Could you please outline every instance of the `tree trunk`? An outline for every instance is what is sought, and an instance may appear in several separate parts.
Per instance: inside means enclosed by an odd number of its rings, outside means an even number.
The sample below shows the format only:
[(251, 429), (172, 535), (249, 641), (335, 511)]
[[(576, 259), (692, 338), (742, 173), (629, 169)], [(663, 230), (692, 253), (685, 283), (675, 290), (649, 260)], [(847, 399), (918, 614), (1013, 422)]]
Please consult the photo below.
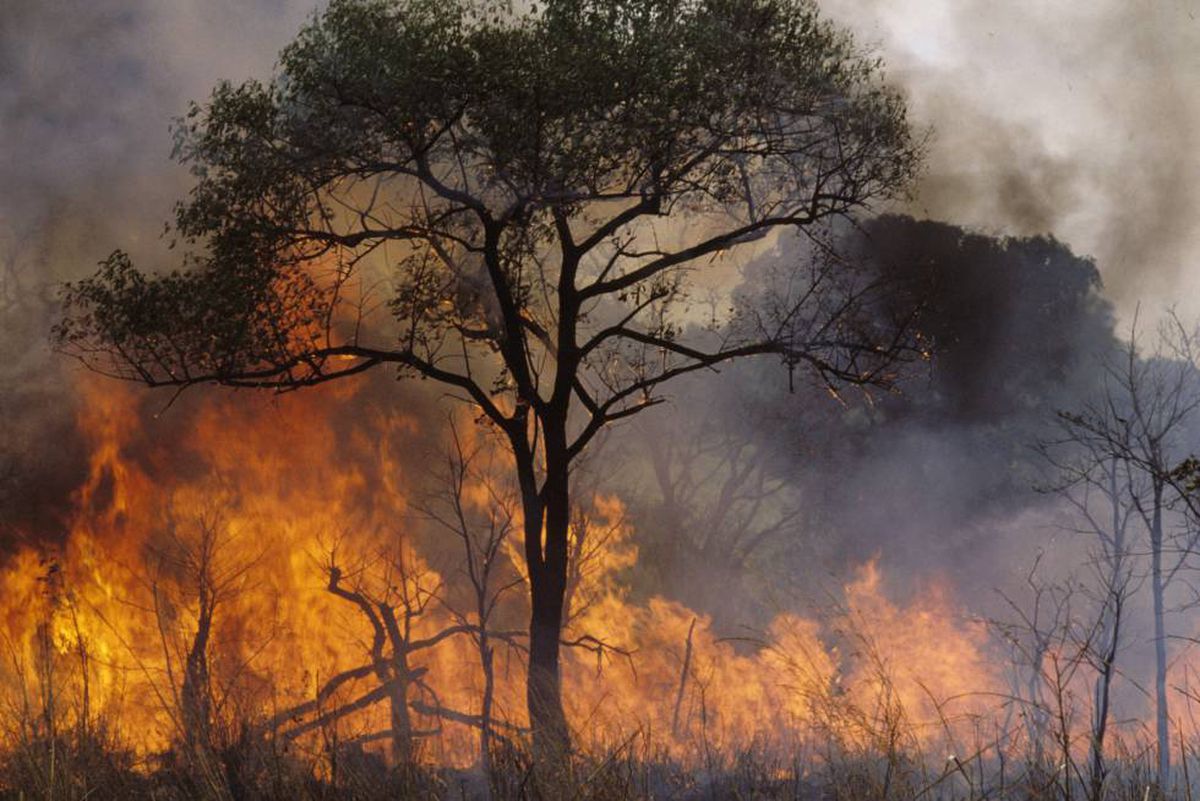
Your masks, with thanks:
[(410, 673), (405, 654), (402, 654), (395, 659), (395, 668), (389, 695), (390, 718), (393, 759), (396, 765), (403, 766), (411, 764), (413, 760), (413, 743), (411, 717), (408, 702), (408, 694), (410, 679)]
[(183, 732), (192, 759), (206, 759), (211, 742), (210, 732), (211, 718), (211, 701), (208, 670), (208, 646), (211, 634), (212, 610), (205, 595), (202, 591), (197, 630), (186, 656), (185, 667), (180, 695)]
[[(570, 518), (569, 475), (564, 412), (558, 425), (544, 423), (546, 466), (544, 485), (534, 498), (525, 492), (526, 519), (525, 532), (531, 591), (530, 648), (527, 685), (527, 703), (533, 735), (534, 760), (541, 775), (542, 794), (546, 795), (546, 780), (565, 768), (570, 745), (569, 733), (562, 701), (560, 665), (560, 647), (568, 564), (568, 539)], [(536, 515), (529, 515), (531, 502)]]
[(1115, 671), (1115, 663), (1121, 629), (1121, 619), (1123, 600), (1113, 591), (1110, 596), (1112, 607), (1106, 627), (1108, 639), (1103, 655), (1102, 667), (1096, 681), (1094, 693), (1094, 715), (1092, 731), (1090, 779), (1091, 788), (1089, 798), (1093, 801), (1101, 801), (1106, 773), (1104, 754), (1104, 747), (1110, 710), (1111, 689)]
[(1126, 589), (1125, 570), (1126, 547), (1117, 478), (1119, 463), (1114, 457), (1110, 465), (1108, 495), (1111, 505), (1111, 529), (1113, 546), (1108, 559), (1107, 598), (1102, 614), (1102, 630), (1106, 639), (1103, 644), (1101, 668), (1094, 688), (1089, 799), (1102, 801), (1106, 771), (1104, 749), (1111, 704), (1112, 683), (1116, 673), (1116, 658), (1119, 651)]
[(1167, 655), (1165, 625), (1165, 589), (1162, 562), (1163, 553), (1162, 488), (1156, 481), (1154, 492), (1151, 532), (1152, 560), (1152, 585), (1156, 665), (1155, 677), (1157, 753), (1158, 758), (1157, 775), (1160, 791), (1165, 793), (1168, 785), (1170, 769), (1170, 750), (1167, 684)]
[[(485, 786), (490, 787), (491, 777), (491, 732), (495, 682), (494, 673), (494, 654), (482, 622), (479, 643), (479, 649), (484, 680), (480, 709), (480, 727), (479, 748), (480, 768), (485, 780)], [(481, 614), (480, 619), (485, 619)], [(487, 797), (491, 795), (489, 790)]]
[[(531, 570), (531, 598), (530, 649), (527, 688), (527, 701), (530, 720), (533, 731), (535, 759), (556, 763), (564, 758), (569, 747), (569, 736), (562, 702), (559, 654), (566, 580), (565, 569), (559, 570), (548, 564), (536, 571)], [(548, 521), (546, 539), (559, 536), (566, 540), (565, 526), (561, 533), (552, 531)]]

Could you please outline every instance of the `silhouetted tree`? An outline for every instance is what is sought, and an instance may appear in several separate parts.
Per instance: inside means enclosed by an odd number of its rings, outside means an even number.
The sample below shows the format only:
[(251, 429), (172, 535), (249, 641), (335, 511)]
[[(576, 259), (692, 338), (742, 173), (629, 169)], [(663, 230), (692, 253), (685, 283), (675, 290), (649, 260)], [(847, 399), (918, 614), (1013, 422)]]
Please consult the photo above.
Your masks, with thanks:
[[(760, 439), (766, 432), (757, 432), (743, 420), (730, 419), (732, 412), (714, 401), (701, 382), (693, 382), (678, 403), (680, 412), (669, 419), (646, 418), (629, 429), (630, 464), (646, 463), (643, 474), (626, 470), (628, 487), (621, 494), (630, 500), (641, 552), (649, 558), (650, 586), (695, 608), (708, 610), (719, 625), (747, 624), (739, 600), (748, 595), (746, 582), (764, 582), (763, 574), (776, 561), (802, 553), (811, 560), (815, 547), (805, 528), (809, 504), (802, 502), (802, 484), (783, 470)], [(716, 584), (727, 590), (714, 600), (710, 589)]]
[(168, 514), (162, 536), (149, 548), (147, 581), (163, 652), (168, 687), (154, 690), (163, 701), (170, 697), (173, 708), (169, 708), (192, 779), (218, 795), (237, 780), (221, 756), (231, 744), (235, 721), (230, 720), (231, 700), (240, 687), (236, 679), (247, 665), (239, 661), (224, 676), (216, 672), (214, 662), (220, 654), (220, 617), (223, 609), (248, 588), (248, 578), (261, 555), (248, 554), (219, 511), (210, 508), (193, 515)]
[(1039, 443), (1038, 449), (1055, 473), (1051, 487), (1074, 511), (1073, 530), (1089, 539), (1086, 567), (1088, 576), (1077, 583), (1080, 594), (1094, 605), (1092, 628), (1081, 653), (1095, 672), (1092, 695), (1088, 777), (1088, 799), (1102, 799), (1106, 776), (1105, 742), (1109, 728), (1113, 683), (1119, 672), (1117, 658), (1127, 644), (1128, 607), (1140, 584), (1136, 570), (1138, 555), (1136, 548), (1134, 483), (1138, 478), (1128, 462), (1114, 456), (1109, 449), (1094, 439), (1079, 441), (1074, 423), (1063, 417), (1060, 439)]
[(817, 371), (830, 382), (880, 382), (903, 342), (826, 298), (821, 280), (738, 315), (723, 334), (696, 345), (679, 338), (691, 274), (779, 230), (804, 230), (903, 192), (920, 159), (900, 97), (881, 84), (880, 65), (804, 0), (551, 0), (526, 13), (481, 0), (333, 0), (282, 53), (278, 76), (270, 82), (219, 85), (206, 105), (194, 106), (178, 129), (176, 154), (192, 167), (198, 183), (176, 214), (176, 229), (191, 247), (184, 270), (151, 277), (115, 252), (94, 278), (70, 286), (57, 341), (98, 371), (156, 386), (223, 385), (288, 390), (348, 377), (384, 364), (446, 385), (502, 433), (510, 449), (521, 498), (531, 601), (528, 702), (537, 753), (564, 754), (568, 739), (559, 672), (560, 633), (568, 571), (571, 464), (605, 426), (657, 404), (664, 381), (741, 357), (768, 353)]
[(442, 488), (421, 504), (420, 511), (440, 529), (457, 539), (461, 547), (458, 570), (467, 579), (468, 601), (462, 606), (443, 597), (443, 602), (459, 625), (467, 628), (475, 646), (483, 679), (477, 715), (459, 714), (455, 718), (479, 729), (479, 766), (486, 781), (491, 779), (491, 753), (498, 726), (513, 727), (497, 722), (495, 712), (495, 649), (498, 644), (514, 645), (518, 632), (495, 630), (495, 620), (505, 598), (524, 583), (523, 577), (514, 570), (508, 558), (508, 544), (519, 526), (520, 503), (516, 493), (497, 476), (496, 460), (489, 449), (464, 441), (455, 423), (450, 421), (451, 440), (443, 470), (437, 479)]
[(327, 578), (326, 591), (353, 606), (370, 627), (371, 637), (364, 664), (333, 674), (320, 685), (314, 698), (276, 714), (267, 722), (267, 730), (278, 730), (285, 739), (291, 740), (386, 701), (388, 710), (388, 727), (356, 736), (353, 745), (382, 740), (391, 744), (393, 757), (399, 765), (412, 766), (416, 740), (439, 733), (439, 727), (421, 729), (414, 724), (414, 712), (431, 717), (441, 704), (427, 702), (437, 696), (425, 677), (429, 669), (414, 660), (448, 638), (469, 632), (470, 626), (447, 626), (423, 634), (419, 627), (440, 591), (439, 583), (403, 538), (392, 548), (356, 559), (347, 564), (338, 544), (329, 549), (323, 568)]

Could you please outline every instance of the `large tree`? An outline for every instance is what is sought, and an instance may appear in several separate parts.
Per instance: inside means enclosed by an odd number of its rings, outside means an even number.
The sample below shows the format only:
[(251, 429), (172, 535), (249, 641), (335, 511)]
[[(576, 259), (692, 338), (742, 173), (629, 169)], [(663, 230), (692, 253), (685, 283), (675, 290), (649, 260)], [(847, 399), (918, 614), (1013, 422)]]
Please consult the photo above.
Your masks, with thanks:
[(347, 377), (384, 365), (442, 383), (476, 408), (509, 446), (521, 495), (531, 603), (528, 702), (536, 749), (562, 750), (568, 735), (560, 697), (559, 648), (567, 570), (571, 464), (606, 425), (655, 405), (664, 381), (739, 357), (768, 353), (817, 370), (830, 381), (877, 382), (900, 341), (885, 337), (825, 280), (781, 282), (787, 293), (728, 322), (723, 334), (694, 345), (678, 335), (688, 320), (688, 281), (731, 251), (752, 250), (777, 229), (806, 230), (902, 192), (920, 161), (900, 97), (882, 83), (879, 64), (802, 0), (550, 0), (517, 12), (485, 0), (333, 0), (282, 53), (276, 76), (269, 83), (222, 84), (178, 126), (177, 153), (198, 179), (175, 219), (186, 253), (182, 270), (149, 276), (116, 252), (93, 278), (70, 286), (58, 341), (97, 370), (154, 386), (222, 385), (287, 390)]

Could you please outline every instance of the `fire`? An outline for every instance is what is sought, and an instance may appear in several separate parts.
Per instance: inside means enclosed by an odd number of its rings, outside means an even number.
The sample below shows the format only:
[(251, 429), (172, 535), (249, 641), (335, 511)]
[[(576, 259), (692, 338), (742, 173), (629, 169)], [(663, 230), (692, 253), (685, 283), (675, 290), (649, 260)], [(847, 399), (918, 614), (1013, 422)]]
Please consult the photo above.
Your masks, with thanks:
[[(861, 567), (856, 578), (846, 585), (842, 623), (860, 654), (848, 680), (861, 691), (876, 692), (886, 689), (914, 723), (924, 728), (942, 729), (943, 719), (985, 715), (996, 707), (996, 699), (1006, 688), (997, 669), (999, 658), (990, 648), (990, 636), (985, 622), (968, 617), (954, 605), (948, 588), (938, 583), (931, 584), (911, 604), (900, 608), (882, 593), (883, 576), (876, 560)], [(870, 703), (870, 697), (861, 697), (860, 703)]]
[[(7, 561), (0, 576), (3, 661), (0, 678), (9, 741), (100, 721), (147, 755), (192, 741), (200, 718), (213, 739), (274, 738), (320, 767), (330, 738), (386, 752), (403, 744), (394, 733), (405, 725), (420, 759), (462, 767), (476, 762), (485, 676), (461, 548), (450, 535), (430, 536), (431, 506), (419, 482), (435, 461), (413, 455), (445, 433), (424, 431), (414, 415), (375, 403), (353, 385), (270, 400), (235, 394), (213, 395), (156, 420), (145, 413), (145, 396), (109, 382), (83, 380), (79, 427), (91, 446), (88, 474), (76, 493), (62, 547), (21, 550)], [(928, 745), (952, 736), (959, 721), (996, 713), (990, 694), (1003, 686), (984, 627), (961, 616), (948, 590), (935, 585), (904, 606), (886, 598), (880, 568), (873, 561), (845, 586), (840, 609), (820, 617), (783, 612), (763, 631), (730, 638), (715, 630), (710, 617), (663, 597), (636, 598), (627, 579), (639, 560), (635, 533), (619, 497), (582, 498), (572, 529), (573, 558), (563, 672), (569, 719), (583, 748), (615, 747), (635, 736), (681, 760), (754, 748), (792, 749), (832, 737), (864, 746), (890, 711), (904, 710)], [(501, 741), (520, 742), (526, 728), (521, 630), (528, 617), (525, 595), (518, 586), (497, 596), (492, 638), (491, 729)], [(483, 456), (461, 485), (462, 514), (502, 526), (494, 587), (520, 583), (520, 514), (497, 515), (504, 458), (468, 425), (458, 427), (459, 444)]]
[(829, 735), (860, 747), (877, 734), (887, 713), (906, 715), (925, 746), (959, 733), (960, 723), (996, 713), (1003, 684), (998, 662), (992, 659), (985, 624), (964, 619), (943, 588), (935, 587), (906, 607), (897, 606), (882, 594), (880, 567), (871, 561), (844, 587), (845, 605), (823, 622), (784, 612), (762, 634), (750, 637), (722, 638), (713, 631), (710, 619), (670, 600), (655, 596), (645, 604), (632, 604), (623, 590), (615, 590), (591, 606), (580, 628), (600, 632), (606, 641), (625, 644), (633, 653), (626, 661), (613, 657), (602, 682), (588, 675), (586, 661), (575, 659), (569, 698), (575, 700), (577, 717), (612, 741), (627, 735), (631, 721), (646, 731), (656, 733), (677, 758), (696, 757), (704, 749), (735, 753), (770, 742), (777, 747), (794, 749), (805, 741), (825, 742)]

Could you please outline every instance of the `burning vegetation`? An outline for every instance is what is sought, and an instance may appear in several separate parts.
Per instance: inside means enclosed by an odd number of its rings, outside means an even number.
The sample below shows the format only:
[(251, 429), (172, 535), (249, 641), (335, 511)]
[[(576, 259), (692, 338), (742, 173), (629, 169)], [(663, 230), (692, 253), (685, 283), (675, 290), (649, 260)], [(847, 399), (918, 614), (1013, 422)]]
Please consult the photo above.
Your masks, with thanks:
[[(520, 548), (521, 510), (502, 443), (467, 419), (440, 416), (437, 400), (414, 392), (398, 405), (389, 382), (365, 382), (272, 398), (199, 391), (163, 414), (157, 398), (81, 373), (77, 427), (89, 457), (82, 479), (70, 494), (61, 543), (19, 547), (4, 565), (5, 781), (48, 797), (74, 797), (90, 790), (248, 798), (288, 790), (372, 798), (372, 793), (521, 795), (530, 791), (526, 686), (528, 583)], [(633, 513), (614, 493), (596, 489), (573, 512), (564, 629), (563, 696), (577, 755), (572, 782), (595, 795), (752, 791), (785, 798), (829, 791), (846, 798), (1057, 793), (1088, 776), (1098, 687), (1127, 679), (1105, 667), (1116, 662), (1114, 611), (1084, 580), (1051, 585), (1036, 568), (1010, 597), (1010, 613), (989, 620), (969, 611), (952, 579), (927, 577), (896, 600), (877, 561), (861, 563), (807, 611), (776, 611), (757, 628), (713, 625), (714, 592), (700, 609), (637, 588), (642, 540), (634, 526), (664, 499)], [(1124, 770), (1138, 768), (1149, 733), (1113, 715), (1107, 754)], [(1186, 704), (1192, 668), (1185, 658), (1170, 668)], [(691, 469), (714, 469), (727, 486), (731, 464), (699, 460)], [(1182, 715), (1176, 722), (1185, 760), (1193, 728)], [(721, 502), (718, 492), (689, 495), (690, 503)], [(1126, 581), (1108, 590), (1131, 600)]]
[(223, 83), (175, 125), (175, 153), (195, 181), (168, 231), (179, 261), (150, 271), (119, 250), (54, 296), (27, 266), (38, 243), (4, 252), (0, 314), (25, 343), (52, 326), (52, 369), (20, 349), (2, 354), (0, 408), (12, 421), (0, 470), (0, 794), (23, 799), (567, 798), (1102, 799), (1191, 797), (1195, 764), (1193, 582), (1200, 527), (1198, 334), (1170, 310), (1151, 337), (1139, 321), (1119, 335), (1094, 264), (1051, 237), (1003, 238), (880, 212), (910, 196), (927, 147), (877, 61), (805, 0), (557, 0), (520, 10), (472, 0), (333, 0), (300, 30), (268, 82)]
[[(172, 411), (168, 438), (139, 395), (88, 377), (79, 424), (92, 455), (85, 480), (73, 495), (67, 535), (60, 548), (22, 549), (6, 564), (4, 580), (6, 743), (26, 759), (46, 747), (74, 756), (78, 738), (112, 737), (150, 770), (169, 754), (218, 787), (231, 780), (230, 753), (275, 762), (241, 766), (248, 772), (303, 769), (332, 782), (358, 758), (468, 769), (519, 754), (530, 728), (523, 702), (528, 606), (518, 540), (520, 506), (506, 485), (507, 465), (492, 443), (458, 422), (442, 437), (417, 432), (413, 419), (387, 412), (352, 392), (291, 395), (269, 404), (216, 394)], [(634, 598), (624, 576), (637, 565), (638, 551), (626, 508), (615, 496), (596, 493), (573, 516), (563, 671), (569, 721), (584, 754), (637, 750), (719, 771), (738, 753), (788, 754), (837, 742), (866, 751), (892, 725), (926, 749), (995, 708), (1001, 680), (982, 623), (968, 621), (943, 588), (934, 587), (901, 606), (884, 597), (878, 566), (865, 564), (824, 619), (780, 613), (761, 633), (720, 637), (705, 614), (663, 597)], [(348, 402), (365, 413), (344, 429), (331, 419)], [(54, 781), (50, 765), (40, 762), (24, 766), (29, 780)], [(396, 456), (412, 446), (429, 449), (422, 460)]]

